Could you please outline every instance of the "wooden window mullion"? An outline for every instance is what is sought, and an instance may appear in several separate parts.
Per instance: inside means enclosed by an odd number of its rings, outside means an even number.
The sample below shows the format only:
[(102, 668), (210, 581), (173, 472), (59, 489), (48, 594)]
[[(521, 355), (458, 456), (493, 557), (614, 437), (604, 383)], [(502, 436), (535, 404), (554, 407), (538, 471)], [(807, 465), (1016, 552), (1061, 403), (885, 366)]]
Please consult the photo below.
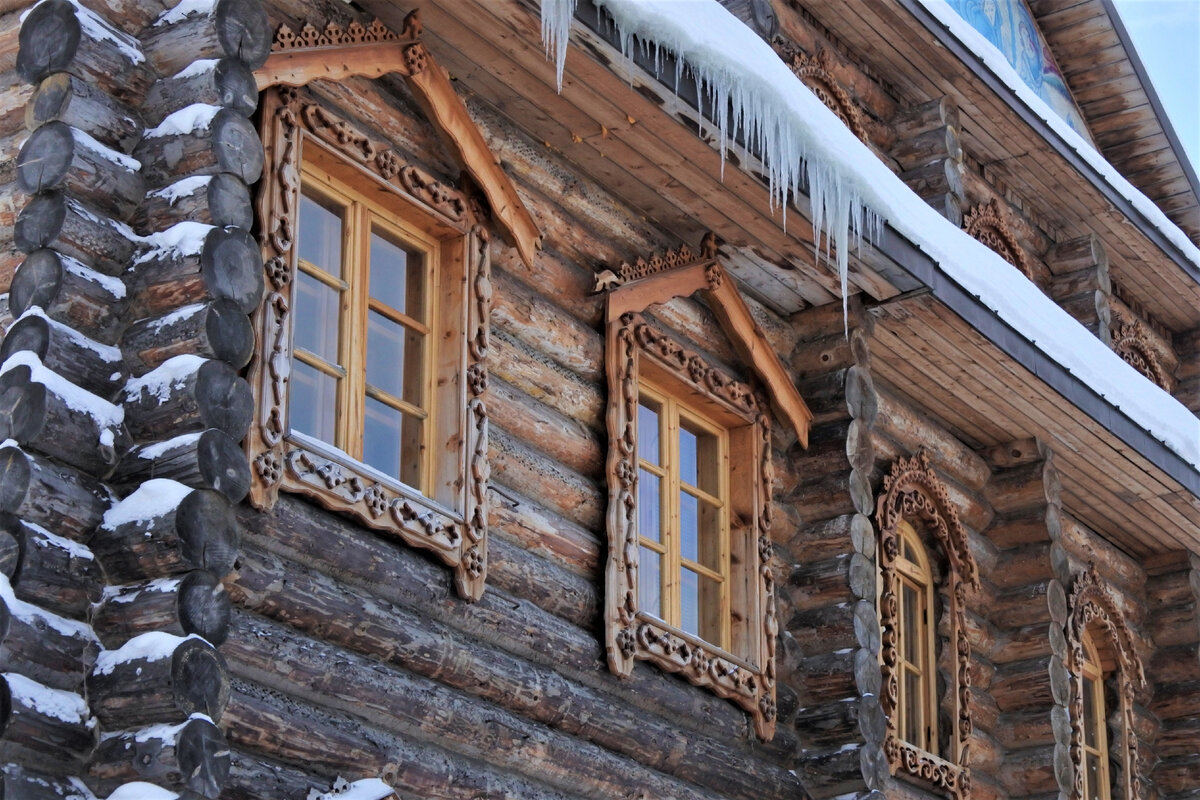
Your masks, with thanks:
[(666, 397), (663, 403), (664, 410), (660, 440), (666, 445), (663, 457), (667, 476), (666, 494), (667, 524), (664, 531), (663, 538), (667, 545), (668, 564), (664, 572), (664, 596), (670, 600), (666, 605), (669, 610), (668, 623), (677, 627), (682, 627), (682, 594), (681, 590), (682, 562), (681, 554), (680, 467), (678, 406), (674, 398)]

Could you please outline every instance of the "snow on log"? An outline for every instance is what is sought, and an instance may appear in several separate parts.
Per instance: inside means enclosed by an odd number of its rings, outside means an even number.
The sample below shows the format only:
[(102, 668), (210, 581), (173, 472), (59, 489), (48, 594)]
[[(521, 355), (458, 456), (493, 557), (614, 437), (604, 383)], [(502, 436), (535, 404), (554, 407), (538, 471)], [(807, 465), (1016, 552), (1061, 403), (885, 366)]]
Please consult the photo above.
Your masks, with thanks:
[(227, 667), (224, 659), (211, 644), (196, 636), (181, 637), (163, 632), (151, 632), (137, 636), (118, 649), (101, 653), (87, 681), (87, 688), (93, 711), (105, 728), (111, 730), (135, 728), (158, 723), (176, 723), (193, 714), (203, 714), (218, 722), (228, 702), (230, 687)]
[(88, 625), (58, 615), (17, 598), (7, 578), (0, 576), (0, 671), (36, 675), (50, 688), (78, 691), (100, 650), (100, 643)]
[(264, 277), (261, 253), (255, 241), (245, 229), (229, 227), (223, 228), (182, 221), (166, 231), (148, 237), (149, 250), (135, 260), (131, 284), (135, 298), (135, 317), (162, 315), (188, 305), (222, 299), (232, 300), (247, 315), (257, 308), (264, 291)]
[(8, 763), (0, 767), (0, 797), (9, 800), (96, 800), (95, 794), (79, 779), (74, 777), (65, 779), (34, 771), (17, 764)]
[(128, 269), (134, 253), (138, 246), (136, 234), (126, 225), (103, 216), (57, 190), (36, 195), (19, 214), (14, 227), (14, 241), (17, 247), (27, 253), (45, 247), (74, 258), (89, 267), (110, 276), (119, 276)]
[(74, 619), (86, 619), (92, 604), (101, 599), (105, 578), (90, 549), (79, 543), (52, 533), (34, 524), (3, 514), (0, 518), (0, 538), (9, 539), (17, 545), (18, 553), (8, 577), (17, 598)]
[(185, 2), (163, 13), (142, 36), (146, 53), (160, 74), (174, 74), (197, 60), (229, 57), (244, 61), (252, 70), (262, 66), (270, 52), (273, 33), (262, 3), (257, 0), (219, 0), (202, 2)]
[(250, 191), (245, 182), (230, 173), (219, 173), (215, 175), (192, 176), (149, 193), (135, 220), (142, 231), (164, 230), (182, 221), (191, 221), (223, 227), (231, 226), (249, 230), (253, 224), (253, 209)]
[(16, 271), (11, 284), (9, 297), (11, 312), (18, 317), (34, 306), (42, 308), (47, 316), (104, 344), (111, 344), (119, 338), (123, 324), (126, 290), (121, 280), (103, 275), (74, 260), (46, 248), (30, 254)]
[(189, 797), (216, 798), (221, 792), (228, 778), (230, 763), (230, 748), (223, 734), (206, 716), (198, 714), (177, 725), (158, 725), (134, 731), (125, 731), (104, 739), (98, 747), (89, 767), (89, 774), (97, 779), (100, 791), (110, 790), (123, 782), (139, 779), (148, 780), (175, 790), (192, 792)]
[(184, 434), (163, 442), (138, 446), (129, 451), (110, 480), (117, 488), (132, 488), (144, 481), (155, 478), (168, 478), (193, 488), (218, 490), (234, 503), (240, 502), (249, 492), (250, 472), (246, 457), (238, 442), (225, 432), (217, 429), (209, 429), (199, 433)]
[(234, 369), (224, 362), (204, 359), (194, 355), (180, 355), (172, 358), (144, 376), (129, 381), (125, 387), (124, 402), (127, 414), (126, 423), (134, 438), (141, 441), (160, 440), (170, 436), (212, 428), (220, 429), (239, 442), (248, 433), (253, 411), (253, 395), (248, 384)]
[(123, 424), (124, 410), (80, 387), (42, 365), (35, 354), (28, 351), (17, 351), (0, 366), (0, 435), (103, 479), (113, 471), (130, 444), (130, 438)]
[(229, 597), (220, 581), (209, 571), (195, 570), (181, 577), (163, 578), (105, 589), (103, 598), (96, 608), (92, 620), (94, 631), (106, 647), (115, 647), (136, 636), (153, 631), (162, 631), (181, 636), (196, 634), (218, 647), (227, 638), (231, 613)]
[(48, 122), (59, 121), (85, 132), (105, 145), (126, 153), (130, 152), (141, 138), (144, 126), (137, 112), (96, 85), (65, 72), (59, 72), (48, 76), (41, 81), (26, 108), (26, 126), (30, 131)]
[(141, 109), (148, 125), (156, 126), (172, 113), (190, 104), (199, 103), (227, 108), (240, 115), (250, 117), (258, 107), (258, 90), (253, 71), (241, 60), (226, 58), (196, 61), (172, 76), (160, 79), (151, 87)]
[(191, 354), (224, 362), (239, 370), (248, 363), (253, 353), (254, 333), (248, 316), (232, 300), (223, 299), (212, 302), (187, 306), (158, 318), (145, 318), (134, 323), (127, 329), (121, 343), (127, 364), (135, 375), (144, 375), (177, 355)]
[(107, 800), (180, 800), (180, 795), (153, 784), (141, 781), (137, 781), (123, 785), (114, 791), (108, 796)]
[(144, 197), (146, 185), (140, 171), (138, 161), (104, 145), (83, 131), (59, 121), (52, 121), (40, 126), (29, 136), (16, 158), (16, 173), (19, 186), (31, 194), (61, 189), (122, 220), (128, 219)]
[(24, 451), (12, 441), (0, 446), (0, 510), (76, 541), (84, 541), (101, 522), (112, 502), (110, 492), (95, 478), (35, 454)]
[(19, 351), (29, 351), (36, 355), (45, 367), (61, 375), (70, 375), (73, 382), (110, 402), (126, 382), (121, 351), (114, 347), (98, 343), (69, 327), (49, 318), (39, 307), (33, 305), (9, 329), (0, 345), (0, 364)]
[(133, 153), (143, 165), (142, 174), (150, 187), (163, 187), (181, 176), (207, 174), (231, 173), (249, 184), (256, 182), (262, 174), (264, 155), (261, 141), (253, 123), (236, 111), (226, 107), (198, 103), (184, 107), (167, 116), (159, 126), (148, 131)]
[(19, 49), (16, 66), (21, 77), (33, 84), (53, 73), (70, 72), (86, 83), (96, 86), (117, 98), (134, 106), (138, 105), (154, 78), (137, 39), (113, 27), (93, 11), (66, 0), (47, 0), (36, 5), (23, 22), (19, 36)]
[(107, 512), (90, 545), (112, 583), (125, 583), (175, 575), (198, 569), (208, 570), (219, 577), (232, 570), (237, 551), (240, 529), (231, 504), (225, 496), (216, 491), (190, 488), (169, 479), (154, 479), (144, 483), (139, 489)]
[(78, 767), (88, 758), (96, 743), (96, 720), (89, 715), (87, 702), (79, 694), (49, 687), (16, 673), (2, 673), (0, 677), (0, 760), (37, 764), (41, 768), (63, 767), (70, 768)]
[(385, 783), (379, 779), (365, 779), (349, 782), (339, 776), (335, 781), (331, 791), (318, 794), (311, 792), (310, 796), (311, 800), (395, 800), (397, 794)]

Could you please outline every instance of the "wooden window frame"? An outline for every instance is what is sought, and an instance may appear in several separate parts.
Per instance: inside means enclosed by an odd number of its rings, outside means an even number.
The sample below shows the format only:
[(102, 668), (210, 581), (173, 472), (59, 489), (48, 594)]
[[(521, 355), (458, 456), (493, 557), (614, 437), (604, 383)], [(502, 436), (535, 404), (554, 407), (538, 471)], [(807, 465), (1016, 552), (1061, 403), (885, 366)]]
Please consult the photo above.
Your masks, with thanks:
[[(609, 400), (606, 419), (610, 439), (607, 466), (609, 494), (607, 525), (609, 547), (606, 571), (605, 632), (609, 666), (616, 675), (629, 676), (636, 660), (646, 660), (736, 703), (750, 714), (758, 737), (771, 739), (775, 724), (775, 639), (778, 629), (771, 562), (771, 431), (768, 398), (805, 444), (811, 416), (783, 367), (755, 324), (736, 288), (715, 259), (715, 247), (694, 258), (686, 247), (665, 256), (622, 266), (620, 277), (608, 270), (598, 277), (609, 291), (606, 306), (606, 367)], [(730, 535), (731, 561), (737, 564), (730, 577), (730, 647), (724, 648), (691, 635), (639, 608), (638, 573), (638, 406), (643, 382), (703, 410), (731, 433), (730, 448), (739, 454), (730, 459), (729, 478), (734, 512)], [(765, 387), (765, 394), (726, 373), (651, 325), (640, 313), (654, 305), (699, 293), (707, 302), (740, 355)]]
[[(938, 728), (936, 634), (934, 593), (935, 581), (929, 554), (916, 529), (906, 519), (899, 523), (901, 550), (894, 562), (898, 583), (909, 585), (917, 593), (919, 618), (913, 625), (908, 625), (902, 601), (897, 607), (897, 629), (900, 639), (897, 645), (897, 669), (901, 676), (897, 684), (896, 727), (898, 731), (907, 730), (909, 715), (918, 714), (922, 719), (920, 741), (905, 741), (930, 753), (937, 753)], [(914, 698), (909, 695), (904, 674), (912, 670), (918, 674), (919, 694)], [(904, 639), (910, 636), (917, 638), (915, 649), (919, 660), (911, 663), (904, 655)], [(906, 545), (917, 554), (917, 561), (908, 560), (903, 554)]]
[[(1068, 603), (1070, 612), (1067, 620), (1068, 666), (1072, 679), (1069, 713), (1072, 724), (1071, 754), (1075, 773), (1070, 800), (1082, 800), (1085, 796), (1084, 758), (1086, 737), (1084, 726), (1084, 675), (1089, 663), (1088, 648), (1103, 677), (1096, 685), (1101, 692), (1107, 684), (1115, 687), (1117, 723), (1110, 724), (1111, 715), (1097, 721), (1107, 727), (1104, 767), (1109, 772), (1108, 787), (1112, 800), (1136, 800), (1145, 796), (1144, 783), (1139, 771), (1139, 758), (1133, 711), (1138, 691), (1144, 691), (1147, 685), (1143, 668), (1133, 644), (1133, 637), (1115, 601), (1103, 583), (1093, 563), (1088, 569), (1075, 577)], [(1121, 767), (1119, 783), (1113, 780), (1110, 768), (1115, 746)]]
[[(966, 634), (965, 606), (967, 589), (979, 590), (978, 572), (967, 543), (967, 536), (945, 488), (930, 466), (928, 455), (922, 450), (911, 458), (898, 458), (884, 479), (876, 508), (876, 521), (879, 531), (879, 574), (877, 603), (881, 629), (880, 667), (882, 675), (881, 703), (888, 721), (883, 749), (893, 775), (901, 774), (961, 800), (970, 794), (970, 771), (966, 764), (965, 742), (972, 729), (969, 698), (970, 680), (970, 644)], [(898, 566), (907, 530), (926, 533), (946, 555), (946, 573), (939, 582), (948, 597), (948, 637), (940, 649), (950, 663), (948, 691), (938, 707), (935, 674), (926, 676), (932, 683), (931, 707), (925, 709), (935, 721), (941, 708), (948, 709), (949, 729), (941, 731), (948, 742), (944, 752), (934, 752), (904, 740), (899, 733), (899, 705), (902, 701), (901, 636), (898, 592), (902, 574)], [(937, 621), (929, 621), (923, 641), (935, 672), (938, 664)], [(926, 559), (932, 556), (930, 548), (920, 541)], [(935, 726), (933, 742), (938, 742), (939, 732)]]
[[(476, 220), (466, 197), (405, 160), (298, 90), (285, 88), (265, 91), (262, 100), (267, 165), (257, 205), (268, 291), (255, 317), (259, 348), (248, 375), (257, 396), (254, 422), (245, 447), (254, 467), (250, 500), (255, 507), (269, 511), (281, 490), (307, 495), (329, 509), (349, 514), (368, 527), (395, 535), (408, 544), (430, 552), (454, 570), (455, 585), (463, 598), (478, 599), (486, 582), (486, 508), (488, 416), (482, 395), (486, 389), (491, 287), (488, 233)], [(429, 375), (434, 426), (430, 441), (430, 481), (424, 493), (379, 473), (339, 449), (290, 431), (288, 421), (288, 380), (292, 358), (292, 308), (297, 260), (295, 237), (301, 179), (306, 163), (315, 163), (364, 197), (377, 196), (410, 224), (416, 224), (437, 251), (440, 287), (432, 302), (439, 307), (430, 325), (436, 357)]]
[[(1083, 781), (1083, 797), (1087, 798), (1093, 796), (1089, 790), (1086, 760), (1090, 754), (1096, 758), (1099, 766), (1100, 800), (1112, 800), (1112, 788), (1109, 766), (1109, 755), (1106, 705), (1104, 697), (1105, 672), (1091, 632), (1085, 630), (1080, 642), (1082, 655), (1079, 665), (1079, 685), (1081, 690), (1080, 721), (1084, 734), (1080, 740), (1082, 768), (1079, 770)], [(1093, 736), (1098, 746), (1094, 747), (1088, 744), (1087, 728), (1089, 724), (1094, 726)], [(1092, 684), (1091, 696), (1089, 699), (1085, 682), (1090, 680)], [(1089, 703), (1091, 707), (1091, 715), (1089, 721), (1088, 708)]]

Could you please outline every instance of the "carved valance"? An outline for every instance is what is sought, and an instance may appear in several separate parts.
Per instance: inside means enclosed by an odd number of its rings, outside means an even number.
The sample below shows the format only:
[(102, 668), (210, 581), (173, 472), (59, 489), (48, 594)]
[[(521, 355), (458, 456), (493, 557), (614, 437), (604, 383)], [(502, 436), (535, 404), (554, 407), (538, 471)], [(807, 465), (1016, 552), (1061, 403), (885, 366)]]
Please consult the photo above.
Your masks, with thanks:
[(868, 137), (863, 121), (862, 113), (850, 96), (832, 75), (833, 60), (828, 50), (822, 48), (810, 55), (790, 46), (780, 48), (780, 54), (792, 71), (851, 131), (860, 140), (866, 142)]
[(1020, 245), (1017, 241), (996, 199), (992, 199), (972, 207), (965, 216), (963, 223), (964, 230), (971, 236), (987, 246), (1011, 264), (1019, 269), (1026, 277), (1033, 279), (1032, 270)]
[(1114, 312), (1111, 336), (1113, 350), (1127, 363), (1158, 386), (1169, 391), (1169, 378), (1162, 366), (1159, 358), (1143, 325), (1137, 320), (1119, 312)]

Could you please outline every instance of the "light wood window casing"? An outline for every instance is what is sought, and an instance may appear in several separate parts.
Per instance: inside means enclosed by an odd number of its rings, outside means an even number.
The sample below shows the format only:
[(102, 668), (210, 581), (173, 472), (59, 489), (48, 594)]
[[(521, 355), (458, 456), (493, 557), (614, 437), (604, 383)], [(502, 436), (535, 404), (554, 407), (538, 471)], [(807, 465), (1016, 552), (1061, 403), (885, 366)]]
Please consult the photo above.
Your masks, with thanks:
[(1087, 800), (1112, 800), (1112, 789), (1109, 771), (1108, 733), (1104, 683), (1105, 675), (1099, 654), (1090, 631), (1085, 631), (1081, 644), (1083, 655), (1079, 668), (1079, 679), (1082, 703), (1082, 754), (1083, 797)]
[(907, 743), (934, 755), (939, 755), (935, 633), (934, 576), (928, 553), (917, 532), (909, 522), (900, 523), (900, 552), (894, 563), (898, 593), (896, 631), (899, 638), (897, 668), (900, 674), (895, 712), (898, 735)]
[(484, 589), (486, 556), (487, 412), (484, 402), (491, 294), (487, 234), (474, 220), (467, 199), (298, 91), (270, 91), (264, 94), (264, 145), (268, 163), (258, 204), (268, 291), (256, 318), (261, 348), (251, 364), (250, 379), (258, 394), (254, 423), (246, 446), (255, 468), (250, 498), (258, 508), (272, 508), (280, 490), (301, 493), (432, 554), (454, 569), (456, 587), (465, 598), (476, 599)]
[[(623, 277), (607, 287), (606, 358), (609, 398), (606, 420), (609, 433), (605, 631), (609, 666), (618, 676), (630, 675), (637, 660), (649, 661), (738, 704), (750, 714), (759, 737), (772, 737), (775, 719), (775, 603), (770, 541), (771, 442), (769, 400), (806, 444), (810, 413), (756, 325), (735, 287), (711, 254), (694, 259), (685, 247), (652, 265), (622, 266)], [(646, 308), (698, 292), (713, 310), (733, 346), (767, 390), (758, 391), (684, 347), (641, 315)], [(697, 589), (688, 590), (693, 575)]]

